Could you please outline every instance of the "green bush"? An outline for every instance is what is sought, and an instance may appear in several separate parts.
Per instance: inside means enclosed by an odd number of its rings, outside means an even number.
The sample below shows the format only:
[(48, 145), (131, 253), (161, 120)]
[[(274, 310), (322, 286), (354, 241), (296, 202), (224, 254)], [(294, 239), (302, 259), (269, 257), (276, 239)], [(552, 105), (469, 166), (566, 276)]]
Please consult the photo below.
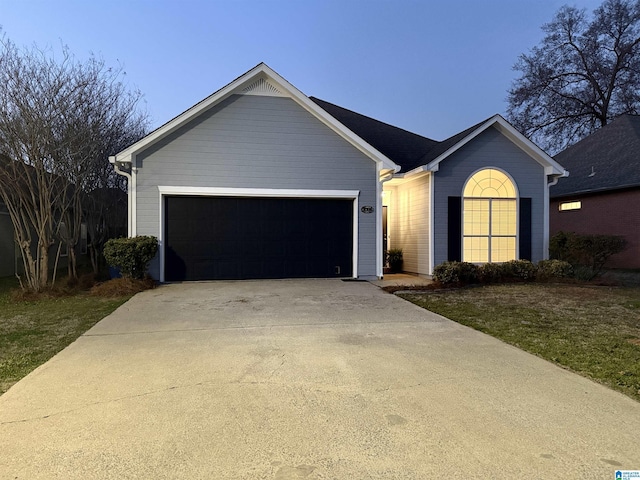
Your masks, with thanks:
[(536, 278), (537, 268), (530, 260), (512, 260), (502, 264), (504, 275), (506, 279), (520, 280), (527, 281), (531, 281)]
[(486, 263), (478, 266), (478, 278), (480, 282), (488, 284), (493, 283), (499, 283), (503, 281), (505, 276), (505, 270), (503, 264), (497, 263)]
[(403, 249), (391, 249), (386, 252), (386, 260), (392, 273), (397, 273), (402, 271), (403, 259)]
[(478, 282), (478, 267), (474, 264), (466, 262), (444, 262), (434, 268), (433, 279), (443, 285), (464, 285)]
[(542, 260), (537, 263), (537, 279), (542, 280), (546, 280), (554, 278), (568, 278), (573, 276), (574, 271), (572, 265), (566, 261), (554, 259)]
[(567, 261), (573, 266), (576, 274), (580, 271), (580, 277), (585, 280), (590, 280), (600, 273), (610, 256), (621, 252), (627, 247), (627, 242), (623, 237), (612, 235), (578, 234), (571, 232), (559, 232), (550, 239), (549, 253), (552, 259)]
[(142, 279), (147, 271), (149, 262), (153, 259), (157, 252), (158, 248), (158, 243), (156, 238), (152, 236), (138, 236), (130, 238), (121, 238), (111, 239), (107, 241), (104, 247), (104, 256), (109, 266), (119, 268), (123, 277), (128, 278)]

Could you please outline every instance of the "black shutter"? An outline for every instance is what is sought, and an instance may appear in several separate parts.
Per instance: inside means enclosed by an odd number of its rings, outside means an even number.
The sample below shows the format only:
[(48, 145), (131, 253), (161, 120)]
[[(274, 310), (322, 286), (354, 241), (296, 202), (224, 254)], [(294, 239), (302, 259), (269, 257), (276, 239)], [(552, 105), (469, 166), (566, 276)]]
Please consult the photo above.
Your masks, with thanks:
[(532, 260), (532, 255), (532, 198), (520, 198), (519, 233), (519, 258), (523, 260)]
[(462, 201), (461, 197), (456, 197), (450, 196), (448, 199), (448, 255), (447, 257), (448, 261), (461, 261), (462, 257), (461, 252), (462, 236), (461, 213)]

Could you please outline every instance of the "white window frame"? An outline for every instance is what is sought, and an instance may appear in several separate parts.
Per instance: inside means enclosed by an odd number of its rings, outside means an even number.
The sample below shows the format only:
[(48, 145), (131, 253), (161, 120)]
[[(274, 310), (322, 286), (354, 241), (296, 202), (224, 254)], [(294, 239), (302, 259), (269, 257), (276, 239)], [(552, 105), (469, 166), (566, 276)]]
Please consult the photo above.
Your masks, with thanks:
[[(520, 196), (518, 187), (512, 176), (508, 172), (498, 167), (492, 166), (488, 166), (479, 169), (471, 173), (468, 177), (463, 186), (461, 199), (461, 238), (461, 253), (462, 261), (469, 261), (465, 257), (464, 238), (488, 238), (488, 246), (487, 263), (492, 263), (491, 257), (492, 255), (492, 238), (515, 238), (515, 259), (519, 259), (519, 245), (520, 201)], [(515, 198), (511, 197), (465, 197), (464, 192), (469, 181), (478, 173), (485, 170), (496, 170), (504, 174), (511, 182), (515, 191)], [(489, 200), (489, 233), (486, 235), (464, 235), (465, 200)], [(515, 206), (516, 214), (515, 223), (516, 231), (515, 235), (492, 235), (492, 204), (494, 199), (502, 201), (509, 200), (515, 201)]]

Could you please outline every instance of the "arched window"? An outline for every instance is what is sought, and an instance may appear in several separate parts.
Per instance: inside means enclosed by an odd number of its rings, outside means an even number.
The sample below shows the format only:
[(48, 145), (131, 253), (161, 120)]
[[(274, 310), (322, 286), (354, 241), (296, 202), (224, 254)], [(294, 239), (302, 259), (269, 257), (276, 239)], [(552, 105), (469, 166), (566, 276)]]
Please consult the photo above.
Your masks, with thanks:
[(517, 195), (516, 188), (513, 182), (506, 174), (499, 170), (490, 168), (478, 171), (469, 178), (464, 188), (463, 195), (463, 261), (475, 263), (502, 262), (516, 259), (517, 213)]

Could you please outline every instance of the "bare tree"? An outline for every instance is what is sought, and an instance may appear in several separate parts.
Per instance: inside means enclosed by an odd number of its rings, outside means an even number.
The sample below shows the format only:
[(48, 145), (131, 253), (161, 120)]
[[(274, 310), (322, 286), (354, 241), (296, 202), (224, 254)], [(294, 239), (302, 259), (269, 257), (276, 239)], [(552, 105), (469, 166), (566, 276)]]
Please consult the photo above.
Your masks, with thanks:
[[(58, 206), (65, 228), (59, 231), (61, 241), (65, 242), (68, 252), (68, 272), (70, 279), (77, 276), (76, 248), (80, 240), (81, 224), (89, 225), (87, 216), (95, 211), (88, 206), (95, 206), (97, 199), (106, 202), (113, 201), (117, 194), (108, 195), (110, 185), (121, 186), (113, 177), (118, 177), (108, 161), (109, 157), (145, 135), (147, 123), (146, 115), (139, 112), (136, 107), (141, 97), (140, 92), (130, 93), (120, 80), (121, 71), (106, 68), (103, 61), (92, 58), (73, 72), (76, 87), (71, 104), (64, 105), (65, 120), (61, 128), (56, 160), (60, 165), (66, 180), (67, 193), (57, 198), (63, 202)], [(101, 194), (94, 194), (91, 203), (87, 197), (97, 190), (101, 190)], [(91, 245), (95, 248), (99, 237), (93, 236)], [(111, 205), (105, 205), (106, 210), (111, 211)]]
[(606, 0), (589, 17), (584, 9), (567, 6), (560, 8), (553, 20), (542, 27), (546, 35), (539, 46), (533, 48), (530, 53), (521, 55), (513, 68), (522, 74), (514, 81), (508, 95), (508, 117), (513, 124), (535, 142), (554, 153), (586, 136), (621, 114), (640, 112), (640, 0)]
[(108, 69), (101, 60), (93, 58), (83, 63), (75, 60), (65, 48), (59, 61), (50, 53), (36, 48), (21, 50), (4, 37), (0, 41), (0, 197), (7, 206), (14, 228), (14, 233), (23, 258), (24, 274), (19, 277), (23, 287), (39, 291), (51, 284), (49, 251), (57, 238), (68, 247), (69, 255), (69, 274), (76, 276), (75, 248), (78, 242), (88, 193), (109, 183), (108, 157), (129, 140), (136, 141), (146, 130), (146, 115), (138, 113), (137, 108), (141, 96), (139, 92), (129, 92), (123, 84), (121, 70)]

